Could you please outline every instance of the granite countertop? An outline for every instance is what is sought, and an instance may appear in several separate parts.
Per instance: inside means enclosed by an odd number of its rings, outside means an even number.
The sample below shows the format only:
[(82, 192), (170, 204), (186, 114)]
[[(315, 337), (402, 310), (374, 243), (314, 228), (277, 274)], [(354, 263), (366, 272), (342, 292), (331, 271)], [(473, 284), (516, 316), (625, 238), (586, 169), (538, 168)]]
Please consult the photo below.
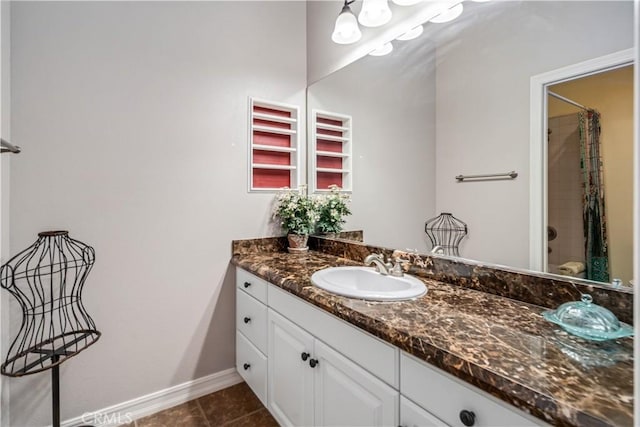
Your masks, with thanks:
[(428, 286), (427, 294), (415, 300), (399, 302), (373, 302), (338, 296), (311, 285), (310, 277), (315, 271), (332, 266), (362, 265), (351, 260), (319, 252), (311, 251), (303, 255), (280, 252), (251, 252), (234, 255), (231, 262), (318, 307), (462, 379), (550, 424), (578, 426), (633, 426), (633, 340), (628, 338), (604, 343), (588, 342), (568, 334), (542, 318), (543, 307), (432, 280), (421, 278)]

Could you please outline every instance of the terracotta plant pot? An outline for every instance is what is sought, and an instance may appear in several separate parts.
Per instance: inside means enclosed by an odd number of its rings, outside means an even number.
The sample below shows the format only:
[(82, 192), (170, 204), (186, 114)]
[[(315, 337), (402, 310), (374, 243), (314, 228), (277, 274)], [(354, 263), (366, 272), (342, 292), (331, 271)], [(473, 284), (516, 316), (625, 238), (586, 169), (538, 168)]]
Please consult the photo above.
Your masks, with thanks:
[(301, 252), (308, 251), (307, 240), (308, 242), (308, 235), (301, 235), (290, 233), (287, 236), (289, 244), (289, 249), (288, 247), (289, 252)]

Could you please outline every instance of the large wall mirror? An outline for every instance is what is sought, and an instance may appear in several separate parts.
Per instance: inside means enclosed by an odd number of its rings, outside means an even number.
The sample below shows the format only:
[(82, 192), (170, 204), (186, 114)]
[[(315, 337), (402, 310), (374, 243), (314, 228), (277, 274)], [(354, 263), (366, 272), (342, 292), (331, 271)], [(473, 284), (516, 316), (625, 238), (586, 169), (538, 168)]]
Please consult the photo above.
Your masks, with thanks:
[[(446, 212), (466, 225), (467, 231), (458, 248), (460, 257), (523, 269), (531, 269), (530, 241), (540, 238), (540, 245), (549, 243), (531, 231), (530, 218), (538, 207), (531, 204), (530, 135), (532, 111), (530, 89), (531, 77), (633, 47), (633, 1), (512, 1), (479, 3), (464, 2), (465, 10), (457, 20), (442, 24), (426, 23), (422, 36), (410, 41), (394, 41), (394, 50), (386, 56), (366, 56), (308, 87), (308, 112), (322, 111), (350, 117), (350, 165), (353, 215), (348, 218), (346, 229), (363, 229), (366, 244), (429, 252), (433, 246), (425, 231), (425, 222)], [(587, 95), (577, 82), (554, 90), (581, 105), (600, 110), (602, 144), (632, 144), (631, 135), (621, 136), (620, 122), (612, 123), (612, 115), (618, 114), (606, 106), (593, 104), (593, 94)], [(629, 210), (614, 223), (609, 220), (611, 255), (617, 258), (609, 263), (610, 273), (606, 281), (619, 277), (626, 285), (632, 277), (622, 258), (631, 259), (631, 248), (625, 242), (633, 236)], [(567, 263), (584, 263), (588, 260), (558, 247), (552, 260), (537, 269), (572, 274), (556, 269)], [(633, 188), (632, 176), (604, 179), (612, 182), (606, 191), (611, 203), (627, 198), (625, 191)], [(579, 116), (580, 109), (552, 104), (548, 104), (556, 126), (568, 115)], [(577, 239), (571, 245), (585, 245), (577, 227), (558, 228), (554, 226), (556, 232)], [(475, 180), (457, 180), (456, 176), (504, 174), (512, 171), (518, 175)], [(555, 191), (564, 181), (555, 168), (548, 184)], [(632, 99), (633, 85), (614, 83), (622, 95)], [(616, 170), (622, 155), (609, 155), (607, 169)], [(552, 215), (561, 216), (562, 206), (554, 205)], [(602, 85), (589, 91), (610, 91)]]

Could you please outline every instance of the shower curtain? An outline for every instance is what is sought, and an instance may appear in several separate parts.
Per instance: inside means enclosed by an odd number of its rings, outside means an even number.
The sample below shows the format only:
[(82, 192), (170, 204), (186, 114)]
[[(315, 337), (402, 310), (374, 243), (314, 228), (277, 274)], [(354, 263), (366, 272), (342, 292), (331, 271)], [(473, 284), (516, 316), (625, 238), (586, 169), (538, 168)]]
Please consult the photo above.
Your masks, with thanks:
[(581, 153), (581, 168), (583, 179), (583, 220), (585, 244), (586, 278), (592, 280), (609, 283), (609, 264), (606, 226), (605, 203), (603, 177), (603, 165), (601, 156), (600, 129), (600, 114), (594, 110), (590, 110), (579, 113), (579, 122)]

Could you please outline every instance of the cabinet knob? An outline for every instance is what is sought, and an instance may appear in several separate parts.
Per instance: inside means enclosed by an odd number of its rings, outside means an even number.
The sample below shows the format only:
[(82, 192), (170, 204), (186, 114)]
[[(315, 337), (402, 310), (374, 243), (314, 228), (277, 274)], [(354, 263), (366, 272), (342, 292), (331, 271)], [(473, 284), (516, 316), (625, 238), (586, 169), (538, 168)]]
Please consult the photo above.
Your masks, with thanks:
[(310, 354), (306, 352), (302, 352), (301, 354), (301, 358), (304, 362), (305, 361), (310, 357)]
[(251, 286), (251, 283), (249, 282), (244, 282), (244, 288), (247, 288)]
[(248, 370), (251, 366), (249, 363), (245, 363), (243, 366), (244, 370)]
[(245, 324), (247, 324), (251, 322), (251, 318), (249, 317), (244, 317), (244, 319), (243, 319)]
[(311, 368), (315, 368), (319, 363), (320, 362), (316, 359), (310, 359), (309, 364)]
[(459, 417), (461, 421), (465, 426), (469, 427), (474, 425), (475, 421), (475, 416), (474, 412), (466, 410), (462, 410), (459, 415)]

